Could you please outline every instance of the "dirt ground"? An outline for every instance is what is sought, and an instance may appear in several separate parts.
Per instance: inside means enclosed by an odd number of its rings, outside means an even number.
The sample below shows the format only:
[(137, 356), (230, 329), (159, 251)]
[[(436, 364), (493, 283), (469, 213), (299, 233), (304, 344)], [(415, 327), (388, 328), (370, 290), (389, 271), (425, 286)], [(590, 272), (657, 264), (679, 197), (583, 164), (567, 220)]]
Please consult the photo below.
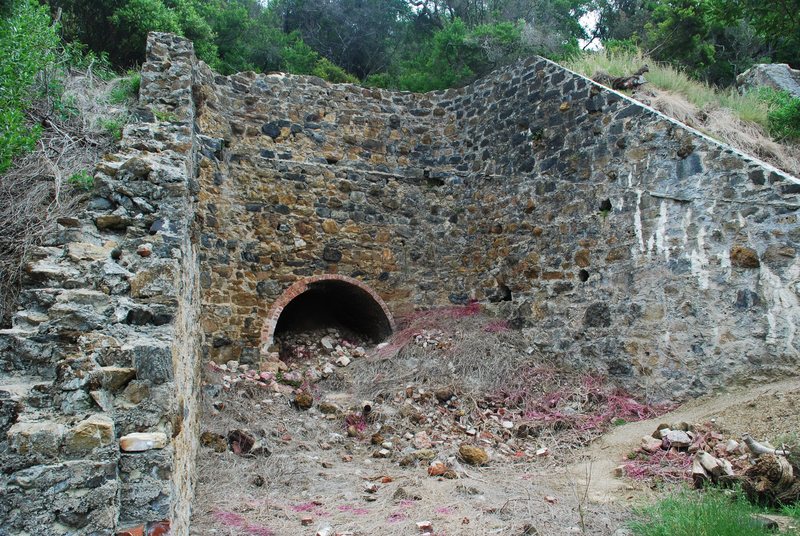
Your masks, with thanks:
[[(395, 358), (405, 369), (372, 376), (373, 371), (389, 364), (360, 359), (313, 385), (314, 407), (304, 410), (297, 407), (294, 389), (273, 390), (245, 385), (207, 391), (202, 429), (223, 443), (218, 452), (208, 446), (201, 447), (198, 460), (199, 474), (192, 525), (192, 535), (335, 535), (421, 535), (418, 523), (430, 522), (435, 535), (615, 535), (631, 517), (631, 508), (645, 504), (666, 488), (614, 477), (614, 470), (660, 422), (712, 422), (735, 438), (746, 432), (762, 440), (799, 430), (800, 379), (753, 387), (741, 387), (692, 401), (673, 411), (651, 419), (615, 426), (586, 446), (576, 442), (576, 435), (562, 432), (521, 439), (511, 434), (502, 435), (502, 409), (479, 407), (486, 417), (473, 439), (502, 436), (504, 441), (487, 448), (491, 458), (484, 466), (467, 465), (458, 452), (470, 414), (453, 419), (472, 398), (466, 394), (441, 404), (420, 386), (420, 378), (432, 373), (424, 369), (429, 340), (419, 340), (417, 357)], [(233, 429), (249, 430), (267, 450), (257, 455), (235, 455), (222, 438)], [(348, 429), (349, 420), (365, 396), (377, 397), (375, 420), (364, 419), (364, 430)], [(451, 471), (448, 475), (429, 476), (429, 466), (439, 461)], [(510, 352), (524, 352), (500, 336), (485, 344), (508, 346)], [(416, 430), (427, 430), (430, 448), (417, 444)], [(411, 405), (424, 413), (420, 418), (402, 412)], [(320, 400), (339, 409), (335, 412), (322, 413)], [(447, 363), (454, 376), (462, 374), (458, 363)], [(422, 450), (433, 454), (419, 459), (412, 457)], [(208, 383), (219, 382), (219, 375), (211, 374)], [(559, 437), (574, 444), (559, 446)], [(440, 333), (431, 344), (442, 343)], [(513, 432), (522, 425), (514, 420)]]
[[(548, 457), (527, 462), (490, 462), (487, 466), (465, 468), (458, 479), (428, 477), (426, 463), (408, 467), (399, 466), (397, 460), (373, 458), (376, 448), (367, 441), (354, 441), (344, 437), (341, 420), (329, 420), (313, 410), (301, 413), (283, 400), (253, 410), (264, 411), (260, 424), (285, 430), (292, 439), (276, 441), (270, 457), (245, 458), (228, 451), (220, 454), (202, 447), (199, 462), (199, 479), (192, 534), (241, 535), (312, 535), (328, 525), (340, 533), (350, 531), (355, 535), (404, 535), (419, 534), (415, 523), (430, 520), (437, 535), (479, 534), (549, 535), (572, 534), (608, 535), (615, 531), (626, 516), (626, 508), (591, 503), (585, 498), (586, 488), (564, 466)], [(312, 518), (311, 526), (301, 525), (302, 518)], [(445, 450), (456, 451), (453, 445)]]

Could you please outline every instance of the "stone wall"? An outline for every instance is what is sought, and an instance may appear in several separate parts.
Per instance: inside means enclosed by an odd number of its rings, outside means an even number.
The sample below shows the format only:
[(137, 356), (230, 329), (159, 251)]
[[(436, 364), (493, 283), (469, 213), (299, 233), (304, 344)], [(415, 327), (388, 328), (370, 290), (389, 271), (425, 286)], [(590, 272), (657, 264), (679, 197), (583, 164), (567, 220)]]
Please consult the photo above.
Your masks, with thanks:
[(794, 331), (798, 321), (797, 254), (798, 181), (544, 59), (532, 59), (501, 70), (468, 87), (422, 95), (328, 84), (312, 77), (242, 74), (223, 78), (203, 69), (196, 92), (198, 126), (204, 146), (199, 209), (204, 353), (215, 361), (257, 362), (260, 331), (270, 307), (293, 282), (328, 272), (356, 277), (379, 293), (397, 317), (413, 309), (479, 300), (508, 319), (548, 355), (605, 373), (658, 399), (698, 394), (737, 379), (796, 371), (798, 352)]
[(196, 359), (197, 261), (191, 242), (195, 156), (192, 86), (196, 62), (190, 42), (165, 35), (151, 37), (143, 73), (138, 123), (127, 126), (118, 153), (109, 155), (96, 166), (95, 186), (77, 218), (59, 220), (59, 231), (37, 250), (28, 268), (21, 310), (13, 317), (13, 327), (0, 333), (0, 525), (0, 534), (67, 535), (162, 534), (172, 523), (175, 534), (187, 534), (196, 437), (198, 372)]
[(797, 256), (800, 182), (543, 59), (533, 59), (510, 66), (466, 88), (421, 95), (330, 84), (312, 77), (244, 73), (223, 78), (196, 61), (189, 41), (165, 34), (150, 36), (137, 122), (127, 127), (119, 151), (97, 164), (96, 186), (79, 217), (61, 220), (59, 231), (36, 251), (13, 327), (0, 333), (0, 535), (140, 534), (172, 527), (173, 534), (188, 534), (197, 439), (200, 358), (256, 364), (263, 356), (277, 312), (306, 281), (359, 281), (364, 296), (378, 295), (388, 322), (416, 309), (480, 301), (487, 310), (504, 318), (543, 353), (567, 363), (600, 371), (654, 398), (681, 398), (736, 381), (797, 371), (800, 263)]

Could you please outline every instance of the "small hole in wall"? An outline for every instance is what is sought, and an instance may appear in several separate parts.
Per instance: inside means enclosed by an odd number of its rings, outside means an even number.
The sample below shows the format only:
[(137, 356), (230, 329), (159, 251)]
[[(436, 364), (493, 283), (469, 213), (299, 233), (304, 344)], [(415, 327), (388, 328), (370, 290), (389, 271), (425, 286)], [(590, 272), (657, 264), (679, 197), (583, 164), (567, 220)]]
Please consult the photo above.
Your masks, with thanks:
[(489, 301), (494, 303), (508, 301), (512, 301), (512, 293), (510, 289), (506, 284), (500, 284), (488, 294)]
[(325, 158), (327, 163), (330, 165), (334, 165), (338, 163), (339, 159), (334, 157), (329, 156)]
[(586, 269), (581, 269), (578, 273), (578, 277), (581, 282), (586, 282), (589, 278), (589, 273)]
[(600, 212), (609, 212), (613, 209), (610, 199), (604, 199), (606, 200), (602, 201), (599, 208)]
[(501, 284), (499, 288), (500, 297), (500, 301), (512, 301), (512, 293), (509, 287), (503, 284)]

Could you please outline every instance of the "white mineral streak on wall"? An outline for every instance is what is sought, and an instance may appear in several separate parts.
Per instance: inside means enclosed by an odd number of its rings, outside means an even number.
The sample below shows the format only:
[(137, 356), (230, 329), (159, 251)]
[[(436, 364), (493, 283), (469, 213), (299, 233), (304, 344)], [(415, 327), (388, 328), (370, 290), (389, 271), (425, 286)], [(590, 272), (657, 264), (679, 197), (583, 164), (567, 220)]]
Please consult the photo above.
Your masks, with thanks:
[(800, 303), (797, 296), (791, 287), (800, 277), (800, 264), (796, 259), (794, 264), (787, 271), (787, 280), (792, 282), (787, 285), (783, 284), (780, 277), (776, 275), (762, 262), (760, 269), (759, 281), (767, 306), (767, 318), (769, 329), (766, 340), (767, 344), (776, 346), (785, 345), (783, 349), (787, 355), (798, 356), (798, 351), (793, 345), (798, 323), (800, 323)]
[(682, 226), (684, 232), (682, 242), (684, 248), (688, 248), (689, 242), (689, 230), (692, 223), (692, 211), (690, 206), (685, 211), (683, 219)]
[(643, 191), (641, 190), (637, 190), (637, 198), (635, 216), (634, 222), (636, 235), (639, 246), (640, 253), (645, 253), (645, 246), (643, 234), (641, 211), (641, 202)]
[(698, 231), (697, 238), (697, 249), (692, 250), (689, 256), (691, 263), (691, 273), (697, 278), (700, 288), (704, 290), (709, 289), (708, 258), (705, 249), (705, 237), (706, 233), (705, 228), (701, 227)]
[(666, 235), (668, 219), (668, 210), (666, 201), (662, 201), (660, 207), (660, 215), (657, 228), (655, 232), (655, 237), (656, 249), (658, 253), (663, 253), (667, 262), (669, 259), (670, 253)]

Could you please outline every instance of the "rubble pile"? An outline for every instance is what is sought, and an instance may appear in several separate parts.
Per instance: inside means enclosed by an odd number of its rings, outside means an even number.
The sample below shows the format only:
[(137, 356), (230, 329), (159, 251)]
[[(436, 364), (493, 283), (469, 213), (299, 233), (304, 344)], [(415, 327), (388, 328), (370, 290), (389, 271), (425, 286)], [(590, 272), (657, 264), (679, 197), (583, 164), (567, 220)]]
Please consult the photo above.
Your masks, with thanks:
[(220, 386), (226, 390), (239, 383), (249, 383), (267, 390), (288, 395), (301, 386), (305, 389), (310, 385), (332, 375), (338, 367), (347, 367), (354, 359), (366, 357), (366, 352), (362, 341), (343, 337), (337, 329), (331, 328), (324, 330), (293, 334), (286, 334), (280, 342), (284, 352), (271, 352), (266, 359), (256, 367), (233, 360), (220, 364), (210, 360), (209, 365), (210, 371), (222, 373)]
[(702, 488), (710, 483), (724, 485), (740, 484), (753, 502), (772, 505), (789, 504), (800, 501), (800, 484), (798, 467), (789, 460), (790, 452), (785, 449), (775, 449), (768, 442), (759, 443), (745, 433), (739, 441), (729, 437), (714, 428), (713, 422), (702, 425), (680, 422), (672, 424), (660, 424), (652, 435), (641, 437), (640, 447), (629, 456), (630, 461), (618, 467), (618, 474), (637, 480), (691, 481), (695, 487)]
[[(431, 386), (436, 379), (424, 385), (409, 384), (374, 401), (362, 401), (343, 393), (324, 393), (322, 381), (335, 374), (340, 377), (349, 374), (348, 366), (355, 359), (367, 359), (367, 350), (356, 340), (344, 337), (337, 329), (283, 335), (280, 342), (282, 360), (275, 352), (257, 369), (233, 361), (220, 365), (212, 363), (212, 369), (220, 373), (222, 389), (231, 389), (240, 384), (258, 386), (268, 392), (285, 396), (296, 409), (309, 411), (309, 417), (339, 423), (341, 436), (321, 442), (322, 450), (329, 450), (338, 443), (349, 453), (368, 448), (367, 457), (391, 460), (403, 467), (421, 467), (432, 477), (457, 478), (465, 473), (464, 465), (481, 466), (494, 461), (517, 462), (566, 453), (576, 446), (584, 444), (617, 420), (637, 420), (655, 415), (658, 409), (640, 403), (594, 376), (560, 376), (552, 369), (528, 368), (509, 380), (509, 387), (480, 397), (466, 396), (453, 385)], [(428, 351), (452, 350), (455, 337), (440, 328), (415, 330), (407, 343)], [(213, 445), (225, 445), (224, 434), (218, 434)], [(385, 343), (369, 351), (381, 352)]]

